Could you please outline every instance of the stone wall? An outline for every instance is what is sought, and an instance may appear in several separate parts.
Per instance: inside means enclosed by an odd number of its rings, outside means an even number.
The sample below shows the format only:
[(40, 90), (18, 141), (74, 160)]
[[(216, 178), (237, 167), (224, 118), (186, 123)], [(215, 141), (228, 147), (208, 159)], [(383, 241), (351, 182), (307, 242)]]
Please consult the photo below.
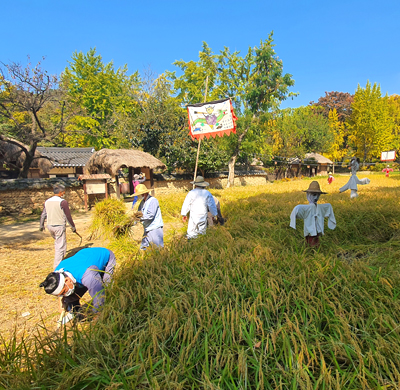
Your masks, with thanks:
[[(189, 182), (193, 181), (193, 176), (189, 175), (154, 175), (154, 184), (155, 194), (167, 194), (175, 192), (186, 192), (191, 190), (194, 186)], [(270, 184), (269, 177), (264, 173), (254, 172), (253, 173), (239, 174), (235, 175), (234, 186), (260, 185)], [(211, 177), (206, 177), (205, 180), (210, 183), (210, 188), (222, 189), (227, 187), (227, 174), (210, 174)]]
[[(58, 183), (63, 184), (66, 188), (66, 193), (65, 198), (68, 202), (71, 210), (84, 210), (84, 194), (82, 182), (74, 178), (51, 178), (49, 179), (22, 179), (0, 180), (0, 215), (19, 213), (27, 215), (31, 214), (35, 211), (41, 212), (44, 202), (53, 195), (53, 186)], [(194, 180), (192, 175), (172, 175), (158, 174), (154, 176), (154, 187), (156, 195), (190, 191), (194, 187), (190, 182)], [(263, 172), (247, 172), (245, 173), (238, 173), (235, 177), (235, 186), (258, 185), (264, 185), (274, 178), (268, 176)], [(227, 174), (223, 174), (214, 173), (205, 178), (210, 184), (210, 188), (215, 188), (219, 189), (226, 188), (227, 184)], [(88, 206), (92, 207), (96, 202), (105, 198), (105, 194), (99, 194), (95, 195), (89, 195), (89, 202)], [(108, 182), (108, 192), (112, 198), (116, 198), (115, 187), (115, 182), (113, 179)]]
[[(66, 192), (65, 199), (69, 202), (70, 209), (75, 210), (84, 209), (84, 194), (82, 182), (76, 179), (62, 178), (56, 178), (52, 179), (24, 179), (0, 180), (0, 215), (19, 213), (29, 215), (35, 211), (42, 210), (44, 202), (49, 198), (54, 195), (53, 186), (58, 183), (63, 184), (66, 188)], [(93, 206), (97, 200), (104, 199), (105, 195), (99, 194), (97, 195), (89, 195), (89, 206)]]

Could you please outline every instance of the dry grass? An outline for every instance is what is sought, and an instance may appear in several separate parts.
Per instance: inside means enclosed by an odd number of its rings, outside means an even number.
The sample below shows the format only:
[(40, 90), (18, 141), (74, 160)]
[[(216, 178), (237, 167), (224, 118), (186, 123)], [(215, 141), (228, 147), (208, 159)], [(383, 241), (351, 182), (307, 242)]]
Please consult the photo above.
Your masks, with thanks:
[(89, 388), (126, 389), (139, 388), (180, 389), (395, 389), (400, 387), (400, 321), (399, 224), (400, 219), (398, 175), (387, 179), (379, 175), (371, 175), (371, 185), (359, 187), (360, 198), (350, 201), (348, 193), (339, 194), (338, 190), (349, 177), (338, 177), (331, 186), (321, 179), (322, 189), (330, 192), (320, 199), (332, 204), (338, 224), (336, 231), (327, 230), (318, 251), (305, 248), (301, 225), (295, 231), (289, 227), (289, 215), (294, 206), (305, 201), (303, 190), (309, 186), (307, 180), (215, 191), (219, 195), (223, 213), (228, 219), (226, 226), (211, 229), (206, 236), (188, 242), (181, 238), (182, 226), (179, 221), (179, 210), (185, 195), (159, 198), (167, 219), (175, 222), (174, 233), (169, 235), (167, 248), (160, 251), (150, 251), (143, 256), (133, 255), (116, 276), (114, 284), (107, 292), (107, 301), (98, 322), (77, 332), (72, 330), (68, 338), (39, 338), (35, 344), (23, 344), (35, 354), (28, 360), (20, 344), (10, 345), (0, 357), (3, 368), (1, 385), (15, 388), (78, 389)]

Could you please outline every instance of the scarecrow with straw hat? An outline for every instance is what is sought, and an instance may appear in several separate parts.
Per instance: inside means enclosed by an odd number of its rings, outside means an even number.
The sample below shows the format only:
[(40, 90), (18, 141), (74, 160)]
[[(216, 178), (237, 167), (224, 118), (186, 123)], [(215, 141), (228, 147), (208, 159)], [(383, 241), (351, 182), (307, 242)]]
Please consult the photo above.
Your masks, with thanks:
[(305, 190), (309, 204), (307, 205), (297, 205), (293, 210), (290, 217), (290, 227), (296, 229), (296, 218), (304, 220), (304, 234), (307, 244), (312, 247), (319, 247), (319, 236), (324, 235), (324, 218), (328, 218), (328, 226), (332, 231), (336, 226), (336, 221), (331, 204), (317, 204), (318, 201), (321, 194), (326, 194), (326, 192), (322, 192), (319, 184), (316, 180), (310, 183), (309, 188)]
[(188, 224), (187, 237), (189, 239), (195, 238), (200, 234), (205, 234), (207, 226), (207, 217), (209, 210), (213, 218), (219, 214), (212, 194), (206, 189), (209, 185), (202, 176), (197, 176), (195, 180), (190, 184), (194, 184), (195, 188), (188, 193), (182, 206), (181, 213), (183, 221), (187, 222), (187, 214), (190, 213)]
[(158, 200), (148, 193), (152, 190), (147, 188), (144, 184), (138, 184), (136, 188), (135, 194), (141, 201), (138, 208), (138, 212), (134, 215), (139, 218), (142, 223), (144, 228), (144, 232), (141, 244), (140, 249), (145, 250), (152, 244), (156, 246), (162, 247), (164, 246), (163, 239), (163, 223), (162, 216)]

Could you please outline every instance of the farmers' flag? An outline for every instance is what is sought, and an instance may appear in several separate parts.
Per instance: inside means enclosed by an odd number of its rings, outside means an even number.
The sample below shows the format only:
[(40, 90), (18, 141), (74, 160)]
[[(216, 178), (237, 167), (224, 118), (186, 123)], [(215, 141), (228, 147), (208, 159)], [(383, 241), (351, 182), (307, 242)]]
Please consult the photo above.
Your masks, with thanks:
[(215, 138), (216, 134), (221, 137), (225, 134), (229, 135), (231, 132), (236, 133), (236, 119), (230, 99), (225, 99), (216, 101), (190, 105), (187, 106), (189, 121), (190, 136), (194, 139), (201, 139), (205, 137), (208, 139), (211, 136)]

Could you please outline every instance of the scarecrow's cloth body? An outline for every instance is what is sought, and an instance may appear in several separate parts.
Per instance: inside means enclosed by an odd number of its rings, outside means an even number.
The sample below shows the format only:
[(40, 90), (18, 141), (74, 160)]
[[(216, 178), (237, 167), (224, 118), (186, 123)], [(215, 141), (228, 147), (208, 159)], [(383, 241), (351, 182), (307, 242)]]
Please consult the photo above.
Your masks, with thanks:
[(343, 192), (349, 189), (355, 191), (359, 190), (358, 189), (357, 185), (365, 185), (370, 183), (370, 179), (366, 178), (360, 179), (359, 180), (356, 174), (352, 174), (352, 175), (349, 180), (344, 186), (339, 189), (340, 192)]
[(304, 236), (316, 236), (319, 234), (324, 235), (324, 218), (328, 218), (328, 228), (332, 230), (336, 228), (336, 221), (331, 204), (309, 204), (307, 205), (297, 205), (293, 210), (290, 217), (290, 227), (296, 229), (296, 218), (304, 220)]
[(187, 238), (191, 239), (196, 237), (200, 234), (205, 234), (207, 226), (207, 214), (209, 210), (213, 217), (218, 215), (216, 204), (213, 197), (209, 191), (205, 189), (195, 188), (188, 193), (184, 201), (181, 211), (181, 216), (186, 216), (189, 211), (190, 215), (188, 223)]
[(144, 229), (144, 233), (141, 245), (141, 249), (145, 249), (152, 243), (157, 246), (163, 247), (163, 222), (160, 208), (159, 203), (157, 199), (149, 195), (144, 202), (144, 198), (139, 205), (138, 210), (144, 214), (141, 219)]

